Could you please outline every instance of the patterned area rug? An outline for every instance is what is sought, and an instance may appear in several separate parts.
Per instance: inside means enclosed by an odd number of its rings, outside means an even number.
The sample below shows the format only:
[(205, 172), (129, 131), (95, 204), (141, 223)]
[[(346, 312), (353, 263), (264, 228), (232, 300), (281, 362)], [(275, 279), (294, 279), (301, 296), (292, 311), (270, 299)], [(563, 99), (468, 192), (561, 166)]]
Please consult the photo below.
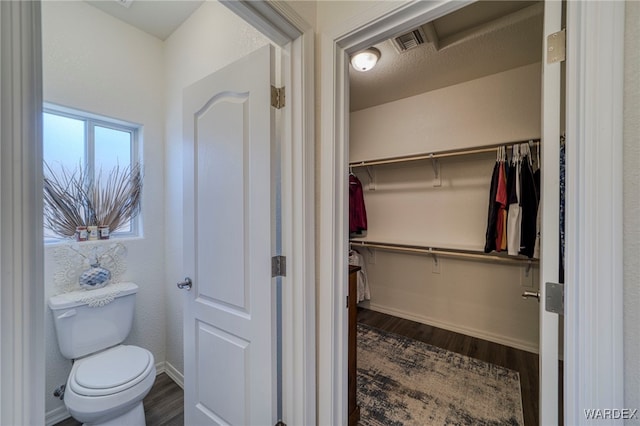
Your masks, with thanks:
[(383, 331), (358, 323), (358, 403), (361, 409), (360, 426), (425, 425), (524, 425), (521, 400), (520, 381), (518, 372), (435, 347), (418, 341)]

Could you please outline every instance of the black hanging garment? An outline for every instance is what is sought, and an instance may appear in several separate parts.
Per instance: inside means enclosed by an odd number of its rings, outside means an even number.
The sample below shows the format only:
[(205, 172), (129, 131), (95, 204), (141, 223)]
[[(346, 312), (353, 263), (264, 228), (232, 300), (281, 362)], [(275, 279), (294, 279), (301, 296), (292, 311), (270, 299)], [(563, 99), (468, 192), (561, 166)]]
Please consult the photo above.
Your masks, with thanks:
[(520, 203), (522, 211), (521, 236), (520, 247), (520, 254), (532, 258), (534, 254), (535, 245), (537, 230), (537, 214), (539, 198), (534, 176), (530, 161), (528, 155), (522, 158), (521, 171), (521, 198)]
[(497, 160), (493, 170), (490, 189), (488, 213), (488, 218), (484, 251), (486, 254), (496, 249), (497, 227), (497, 220), (500, 207), (500, 203), (496, 202), (496, 196), (498, 189), (499, 180), (500, 162)]
[(561, 137), (560, 152), (560, 201), (559, 210), (560, 222), (559, 229), (560, 233), (559, 240), (560, 247), (559, 272), (559, 282), (564, 284), (565, 272), (565, 197), (566, 193), (565, 178), (566, 156), (565, 141), (564, 136)]

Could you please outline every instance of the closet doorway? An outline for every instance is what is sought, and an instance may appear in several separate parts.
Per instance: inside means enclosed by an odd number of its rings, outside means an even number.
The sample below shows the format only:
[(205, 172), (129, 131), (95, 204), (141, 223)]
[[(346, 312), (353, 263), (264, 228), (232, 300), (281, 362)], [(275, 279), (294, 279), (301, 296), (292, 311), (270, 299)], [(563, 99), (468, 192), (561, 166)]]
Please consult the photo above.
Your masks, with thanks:
[[(439, 416), (458, 415), (481, 421), (511, 421), (508, 411), (484, 401), (482, 413), (468, 407), (478, 403), (466, 395), (468, 388), (482, 396), (482, 384), (473, 382), (457, 383), (449, 368), (452, 362), (465, 366), (459, 373), (465, 376), (469, 369), (500, 370), (500, 375), (517, 377), (516, 382), (497, 384), (482, 374), (474, 379), (494, 390), (501, 385), (507, 395), (511, 386), (522, 394), (513, 400), (516, 424), (543, 424), (539, 416), (539, 388), (540, 308), (534, 296), (541, 293), (539, 255), (534, 252), (540, 185), (531, 187), (535, 197), (533, 211), (522, 191), (524, 179), (533, 179), (542, 162), (544, 170), (555, 167), (541, 158), (542, 118), (542, 66), (544, 2), (498, 2), (480, 1), (420, 25), (406, 26), (387, 37), (370, 41), (380, 57), (374, 69), (363, 73), (349, 66), (349, 133), (348, 138), (349, 190), (361, 191), (366, 209), (366, 224), (349, 225), (350, 263), (359, 265), (356, 295), (358, 303), (358, 402), (363, 424), (387, 423), (401, 416), (417, 424)], [(491, 206), (497, 195), (490, 192), (498, 162), (510, 176), (521, 220), (506, 237), (510, 202), (505, 203), (502, 247), (491, 229)], [(422, 374), (406, 368), (418, 358), (431, 365), (440, 357), (452, 361), (434, 369), (447, 380), (421, 388), (402, 382), (400, 395), (394, 393), (394, 374), (380, 374), (386, 359), (413, 360), (395, 368), (404, 375)], [(415, 346), (432, 354), (397, 353), (397, 347)], [(558, 419), (558, 398), (551, 395), (550, 418)], [(547, 377), (557, 391), (558, 371)], [(555, 130), (556, 151), (560, 143), (560, 128)], [(383, 347), (387, 354), (371, 355)], [(455, 407), (448, 415), (442, 406)], [(524, 233), (522, 216), (529, 225)], [(531, 173), (525, 177), (520, 173), (524, 168)], [(421, 394), (415, 401), (406, 395)]]

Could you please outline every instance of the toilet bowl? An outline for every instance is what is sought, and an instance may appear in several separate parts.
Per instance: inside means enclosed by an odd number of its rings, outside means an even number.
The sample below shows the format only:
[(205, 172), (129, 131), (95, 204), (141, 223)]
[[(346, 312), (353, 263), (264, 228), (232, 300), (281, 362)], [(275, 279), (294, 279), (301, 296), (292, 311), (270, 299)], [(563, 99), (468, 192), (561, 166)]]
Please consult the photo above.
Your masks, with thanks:
[(70, 414), (86, 426), (145, 426), (143, 399), (149, 392), (155, 380), (156, 372), (154, 357), (148, 350), (135, 346), (121, 344), (130, 332), (138, 287), (132, 283), (118, 283), (95, 290), (81, 290), (54, 296), (49, 299), (49, 306), (53, 314), (60, 352), (67, 358), (75, 360), (67, 381), (64, 396), (64, 402)]
[(70, 414), (77, 420), (87, 425), (144, 425), (145, 421), (142, 400), (149, 392), (155, 380), (156, 372), (153, 355), (147, 350), (134, 346), (120, 345), (76, 361), (68, 378), (64, 400)]

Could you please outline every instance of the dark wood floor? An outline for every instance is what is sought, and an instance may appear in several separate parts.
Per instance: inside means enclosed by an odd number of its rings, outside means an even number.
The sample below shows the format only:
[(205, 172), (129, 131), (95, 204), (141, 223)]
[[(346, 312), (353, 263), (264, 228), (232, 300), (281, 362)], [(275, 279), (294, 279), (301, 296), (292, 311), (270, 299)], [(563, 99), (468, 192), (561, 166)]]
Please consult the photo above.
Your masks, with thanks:
[(358, 322), (420, 341), (454, 352), (501, 366), (519, 372), (521, 384), (524, 421), (526, 426), (538, 426), (538, 401), (539, 387), (538, 370), (539, 362), (536, 354), (457, 333), (365, 309), (359, 308), (358, 313)]
[[(511, 369), (519, 372), (522, 392), (524, 421), (526, 426), (538, 426), (538, 356), (535, 354), (415, 322), (360, 308), (358, 312), (358, 322), (421, 341), (445, 349)], [(147, 426), (183, 426), (183, 390), (165, 374), (160, 374), (148, 396), (144, 400)], [(73, 419), (68, 419), (54, 426), (77, 426), (81, 424)]]
[[(183, 390), (171, 379), (165, 373), (158, 375), (154, 384), (150, 392), (144, 400), (144, 405), (147, 426), (184, 426), (183, 411)], [(79, 426), (82, 424), (70, 417), (54, 426)]]

